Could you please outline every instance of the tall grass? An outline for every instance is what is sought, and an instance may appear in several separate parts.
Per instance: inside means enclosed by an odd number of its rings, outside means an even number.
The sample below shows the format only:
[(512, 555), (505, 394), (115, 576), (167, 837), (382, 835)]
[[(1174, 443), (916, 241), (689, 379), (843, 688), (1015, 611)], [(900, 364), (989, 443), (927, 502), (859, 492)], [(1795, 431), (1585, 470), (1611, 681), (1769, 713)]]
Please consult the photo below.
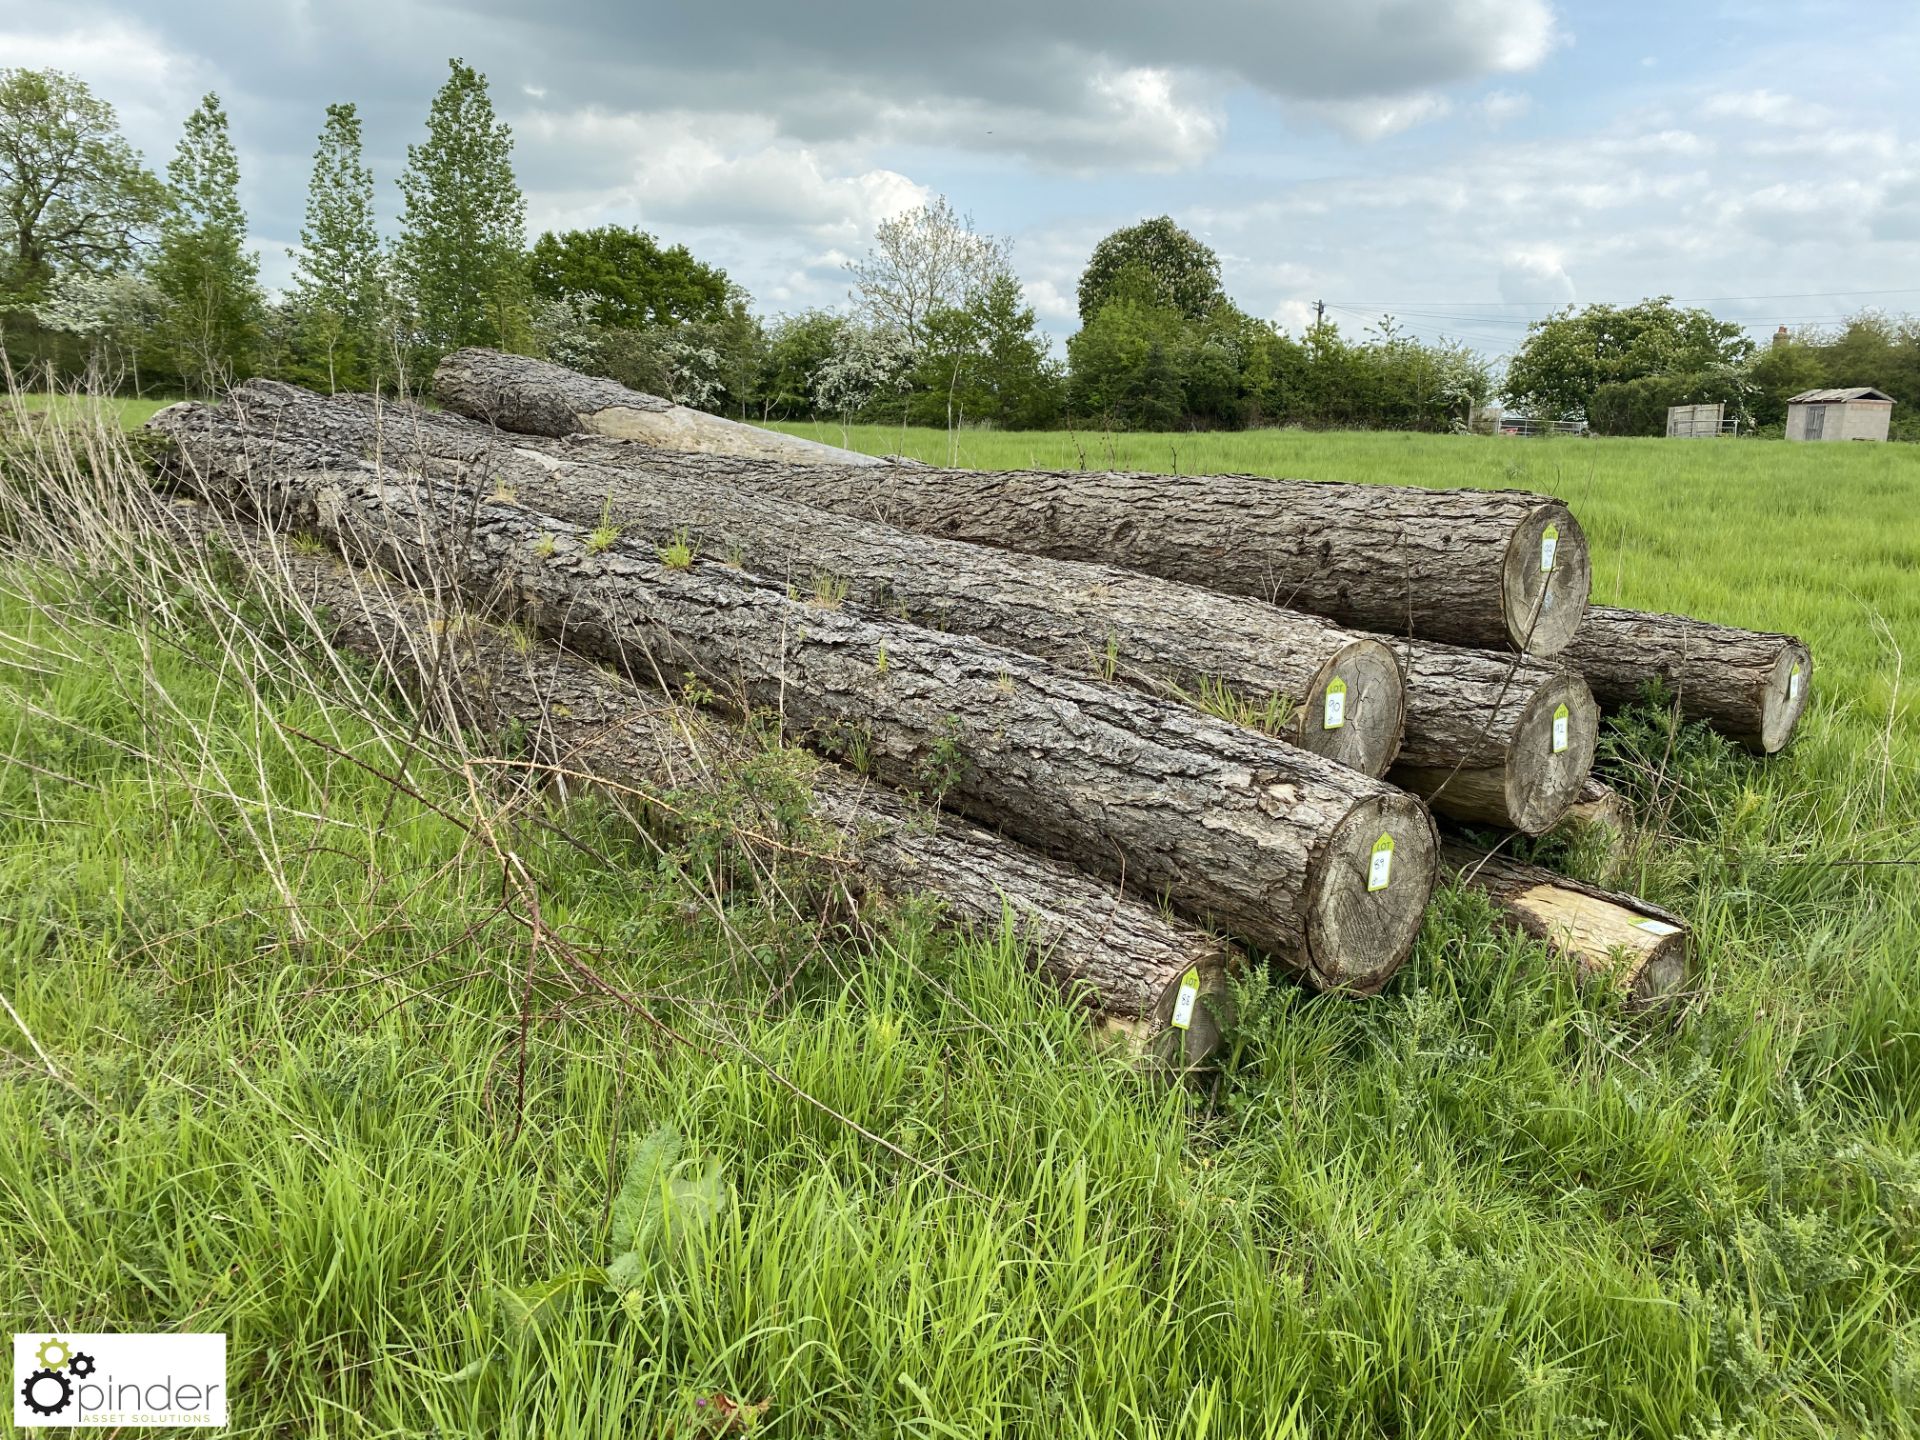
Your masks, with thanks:
[[(1814, 639), (1819, 700), (1790, 754), (1767, 764), (1644, 713), (1609, 731), (1608, 761), (1659, 832), (1626, 881), (1696, 920), (1704, 991), (1680, 1013), (1639, 1021), (1576, 989), (1539, 949), (1500, 934), (1477, 899), (1444, 893), (1406, 970), (1379, 1000), (1353, 1005), (1250, 979), (1222, 1069), (1208, 1086), (1171, 1089), (1085, 1042), (1080, 1020), (1037, 987), (1007, 936), (952, 937), (908, 903), (856, 942), (805, 925), (762, 887), (713, 894), (693, 853), (647, 841), (600, 808), (476, 785), (467, 751), (416, 732), (400, 700), (303, 634), (298, 615), (150, 547), (119, 548), (128, 464), (103, 425), (0, 468), (0, 746), (0, 987), (19, 1019), (0, 1017), (0, 1274), (8, 1329), (226, 1329), (240, 1434), (1299, 1436), (1810, 1436), (1912, 1434), (1920, 1392), (1920, 1011), (1916, 748), (1888, 645), (1914, 631), (1913, 538), (1899, 454), (1721, 447), (1302, 437), (1273, 470), (1525, 484), (1569, 494), (1629, 604), (1720, 597), (1724, 618), (1793, 625)], [(503, 905), (502, 851), (514, 855), (555, 939), (694, 1045), (556, 964), (530, 972), (525, 904)], [(87, 494), (92, 515), (43, 516)], [(1768, 548), (1792, 534), (1805, 567)]]

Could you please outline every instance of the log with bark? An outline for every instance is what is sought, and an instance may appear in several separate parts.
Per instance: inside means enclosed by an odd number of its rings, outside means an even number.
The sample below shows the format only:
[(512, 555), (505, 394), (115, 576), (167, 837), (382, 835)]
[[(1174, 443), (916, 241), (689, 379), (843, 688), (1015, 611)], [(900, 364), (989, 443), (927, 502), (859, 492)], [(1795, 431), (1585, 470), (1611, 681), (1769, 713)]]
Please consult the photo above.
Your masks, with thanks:
[(1810, 651), (1802, 640), (1789, 635), (1751, 631), (1675, 615), (1596, 606), (1563, 657), (1582, 671), (1602, 707), (1618, 710), (1643, 698), (1651, 682), (1662, 681), (1685, 719), (1700, 721), (1760, 754), (1775, 754), (1787, 744), (1809, 700), (1812, 666)]
[(1448, 838), (1442, 842), (1442, 863), (1455, 879), (1488, 897), (1507, 925), (1544, 943), (1574, 964), (1582, 981), (1612, 985), (1637, 1009), (1674, 997), (1687, 984), (1690, 940), (1686, 922), (1678, 915), (1633, 896), (1592, 887), (1531, 865)]
[(1408, 715), (1401, 751), (1387, 778), (1392, 782), (1427, 798), (1436, 810), (1462, 820), (1537, 834), (1550, 830), (1576, 798), (1591, 769), (1598, 738), (1598, 711), (1583, 679), (1563, 664), (1428, 643), (1393, 641), (1406, 673)]
[[(420, 703), (430, 722), (497, 737), (514, 736), (530, 769), (604, 788), (624, 801), (635, 794), (666, 800), (712, 788), (715, 774), (737, 774), (757, 758), (760, 747), (745, 733), (557, 647), (532, 649), (477, 617), (449, 614), (425, 595), (331, 555), (295, 550), (267, 531), (196, 504), (171, 506), (157, 517), (171, 534), (201, 549), (240, 557), (257, 592), (270, 603), (293, 602), (333, 646), (359, 656)], [(1244, 958), (1226, 941), (956, 816), (914, 805), (897, 793), (828, 763), (809, 775), (809, 812), (832, 844), (825, 861), (855, 898), (935, 897), (950, 922), (989, 935), (1010, 922), (1038, 973), (1151, 1059), (1175, 1065), (1197, 1065), (1216, 1048), (1230, 1005), (1229, 980)], [(780, 840), (741, 831), (736, 844), (773, 851)]]
[[(984, 547), (920, 536), (717, 484), (682, 456), (660, 456), (644, 471), (570, 459), (580, 447), (523, 444), (472, 422), (353, 396), (324, 397), (277, 382), (253, 380), (238, 389), (225, 409), (253, 434), (323, 439), (384, 463), (423, 468), (515, 499), (580, 524), (616, 523), (630, 538), (664, 544), (675, 538), (811, 592), (821, 586), (926, 622), (1141, 686), (1190, 696), (1216, 686), (1251, 720), (1281, 697), (1298, 696), (1281, 737), (1371, 774), (1398, 748), (1391, 780), (1454, 818), (1538, 834), (1551, 827), (1587, 775), (1597, 738), (1596, 707), (1577, 673), (1532, 659), (1412, 641), (1381, 642), (1254, 601), (1085, 563), (1014, 557)], [(1344, 725), (1330, 726), (1329, 690), (1343, 686)], [(1392, 744), (1398, 702), (1405, 704), (1404, 742)]]
[[(1057, 558), (1105, 563), (1260, 599), (1360, 629), (1479, 648), (1555, 655), (1573, 635), (1587, 606), (1591, 568), (1584, 534), (1566, 506), (1551, 497), (1519, 491), (1433, 490), (1234, 475), (1174, 476), (1111, 472), (982, 472), (914, 466), (784, 464), (747, 457), (706, 454), (702, 462), (717, 479), (839, 513), (874, 519), (908, 530)], [(515, 403), (469, 404), (470, 384), (460, 366), (449, 372), (442, 403), (508, 427), (544, 425), (534, 433), (563, 433), (541, 418), (547, 410), (570, 411), (583, 384), (608, 405), (615, 391), (537, 361), (487, 352), (461, 352), (485, 358), (486, 394), (512, 394)], [(607, 453), (646, 468), (646, 446)]]
[(1382, 641), (1255, 601), (1099, 565), (1018, 557), (999, 550), (923, 536), (730, 487), (667, 463), (646, 474), (567, 460), (565, 450), (516, 448), (485, 427), (354, 396), (323, 397), (279, 382), (253, 380), (239, 387), (224, 408), (256, 434), (320, 438), (389, 464), (431, 470), (582, 525), (613, 524), (629, 539), (658, 547), (678, 542), (809, 594), (836, 595), (939, 630), (961, 633), (1173, 698), (1223, 702), (1248, 723), (1368, 775), (1381, 775), (1400, 746), (1404, 690), (1395, 655)]
[(1396, 749), (1402, 707), (1400, 678), (1392, 655), (1380, 641), (1262, 604), (1100, 566), (1019, 559), (981, 547), (935, 540), (726, 487), (668, 464), (642, 480), (630, 471), (569, 462), (565, 451), (506, 443), (494, 432), (405, 407), (382, 406), (364, 397), (321, 397), (277, 382), (251, 381), (233, 395), (232, 412), (261, 433), (324, 437), (370, 458), (433, 469), (435, 460), (479, 467), (475, 473), (441, 467), (439, 473), (480, 483), (579, 524), (613, 523), (632, 538), (664, 545), (677, 538), (753, 572), (886, 609), (918, 623), (965, 634), (1186, 699), (1216, 691), (1270, 732), (1368, 774), (1380, 774)]
[(967, 637), (944, 635), (840, 603), (802, 601), (713, 559), (665, 553), (424, 477), (406, 481), (323, 442), (261, 438), (207, 407), (175, 405), (151, 423), (177, 443), (182, 481), (202, 477), (276, 524), (314, 528), (350, 555), (369, 557), (406, 578), (458, 576), (466, 593), (517, 597), (537, 626), (588, 655), (770, 715), (816, 748), (855, 759), (882, 781), (938, 794), (948, 806), (1246, 939), (1318, 988), (1361, 994), (1377, 992), (1409, 953), (1436, 876), (1436, 834), (1424, 806), (1408, 795), (1308, 752), (1160, 699), (1067, 675), (1047, 663)]
[(444, 358), (435, 374), (435, 392), (447, 409), (512, 431), (548, 437), (589, 434), (643, 442), (670, 450), (701, 451), (779, 459), (793, 463), (874, 466), (887, 463), (864, 454), (730, 420), (535, 359), (482, 349), (463, 349)]

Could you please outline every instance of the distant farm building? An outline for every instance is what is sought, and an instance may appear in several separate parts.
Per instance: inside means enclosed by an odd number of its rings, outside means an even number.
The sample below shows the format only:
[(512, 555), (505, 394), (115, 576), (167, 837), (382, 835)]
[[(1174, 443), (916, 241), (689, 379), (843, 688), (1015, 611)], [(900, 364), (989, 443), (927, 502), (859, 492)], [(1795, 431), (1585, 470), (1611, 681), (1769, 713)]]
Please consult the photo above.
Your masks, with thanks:
[(1809, 390), (1789, 398), (1785, 438), (1798, 441), (1830, 441), (1851, 440), (1884, 441), (1888, 439), (1893, 398), (1872, 386)]
[(1737, 432), (1739, 420), (1726, 417), (1724, 403), (1673, 406), (1668, 408), (1665, 433), (1668, 438), (1707, 438)]

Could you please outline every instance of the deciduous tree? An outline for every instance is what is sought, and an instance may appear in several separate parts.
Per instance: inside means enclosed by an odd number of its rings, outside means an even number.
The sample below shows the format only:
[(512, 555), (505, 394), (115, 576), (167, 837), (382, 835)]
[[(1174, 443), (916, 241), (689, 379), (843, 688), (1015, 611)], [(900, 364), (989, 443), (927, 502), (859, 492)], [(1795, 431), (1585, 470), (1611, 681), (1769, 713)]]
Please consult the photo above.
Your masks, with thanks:
[(869, 255), (847, 267), (855, 282), (855, 297), (870, 325), (897, 332), (913, 352), (921, 351), (928, 341), (931, 317), (940, 310), (964, 310), (999, 277), (1011, 275), (1008, 240), (975, 231), (971, 217), (957, 213), (943, 195), (880, 224)]
[(1719, 320), (1705, 309), (1676, 307), (1670, 297), (1662, 296), (1624, 307), (1601, 304), (1569, 308), (1530, 326), (1526, 338), (1508, 366), (1506, 399), (1543, 417), (1583, 416), (1597, 388), (1650, 375), (1710, 372), (1741, 364), (1752, 354), (1753, 346), (1740, 325)]
[(725, 314), (734, 291), (724, 270), (700, 262), (682, 244), (663, 248), (651, 234), (627, 227), (605, 226), (589, 230), (542, 234), (531, 249), (529, 267), (533, 292), (542, 299), (578, 305), (590, 322), (606, 328), (632, 328), (718, 320)]
[(1145, 304), (1169, 309), (1191, 320), (1199, 320), (1225, 300), (1217, 255), (1211, 249), (1164, 214), (1112, 232), (1095, 247), (1078, 285), (1079, 314), (1083, 325), (1090, 324), (1103, 308), (1124, 294)]
[(100, 274), (128, 266), (166, 208), (166, 191), (119, 132), (114, 110), (73, 76), (50, 70), (4, 69), (0, 71), (0, 225), (4, 226), (5, 255), (0, 257), (0, 290), (31, 295), (64, 269)]

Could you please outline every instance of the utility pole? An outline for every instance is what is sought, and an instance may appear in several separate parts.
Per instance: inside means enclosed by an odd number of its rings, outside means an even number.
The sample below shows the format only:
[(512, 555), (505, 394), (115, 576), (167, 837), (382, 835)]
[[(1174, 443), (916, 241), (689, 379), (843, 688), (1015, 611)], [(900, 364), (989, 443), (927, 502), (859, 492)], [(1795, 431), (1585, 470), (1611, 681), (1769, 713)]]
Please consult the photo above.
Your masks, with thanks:
[(1315, 305), (1316, 316), (1315, 329), (1319, 328), (1324, 322), (1325, 302), (1322, 300), (1316, 300)]

